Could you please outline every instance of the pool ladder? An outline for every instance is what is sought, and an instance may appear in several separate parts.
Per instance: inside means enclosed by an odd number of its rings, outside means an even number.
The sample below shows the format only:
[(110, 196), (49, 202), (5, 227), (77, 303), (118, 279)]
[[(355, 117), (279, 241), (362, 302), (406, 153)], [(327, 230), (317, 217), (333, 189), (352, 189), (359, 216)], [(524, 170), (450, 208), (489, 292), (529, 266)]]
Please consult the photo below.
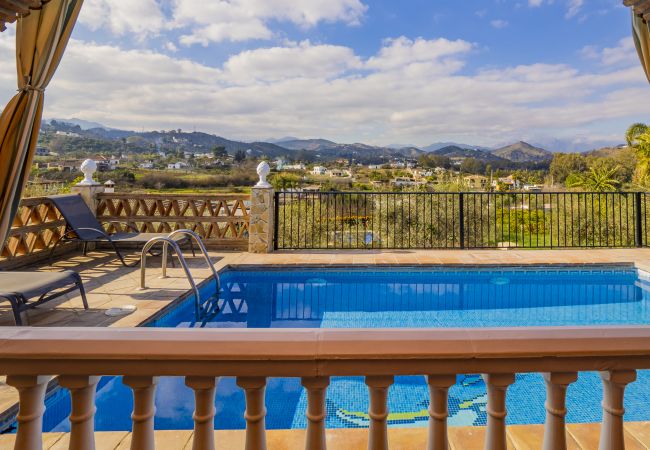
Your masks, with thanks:
[(167, 266), (169, 254), (169, 247), (171, 247), (178, 259), (194, 294), (197, 319), (201, 316), (201, 312), (203, 308), (203, 304), (200, 297), (200, 292), (181, 249), (174, 237), (185, 235), (195, 242), (199, 248), (208, 266), (211, 270), (216, 284), (215, 294), (208, 299), (218, 300), (221, 289), (219, 276), (210, 258), (206, 248), (200, 236), (193, 231), (186, 229), (180, 229), (170, 233), (168, 236), (161, 236), (155, 237), (149, 240), (142, 249), (141, 258), (140, 283), (140, 289), (147, 289), (146, 284), (146, 269), (147, 255), (156, 244), (162, 243), (162, 274), (161, 278), (168, 278), (167, 271)]

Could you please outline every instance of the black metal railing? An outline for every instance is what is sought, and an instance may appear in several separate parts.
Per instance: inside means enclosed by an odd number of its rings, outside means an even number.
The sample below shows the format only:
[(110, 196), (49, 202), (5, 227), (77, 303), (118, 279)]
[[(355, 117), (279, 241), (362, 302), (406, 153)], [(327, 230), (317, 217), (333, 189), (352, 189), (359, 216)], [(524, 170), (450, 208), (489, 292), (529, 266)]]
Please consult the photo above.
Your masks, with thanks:
[(275, 197), (275, 249), (415, 249), (438, 248), (500, 248), (641, 247), (649, 243), (648, 210), (650, 195), (639, 192), (618, 192), (596, 193), (572, 192), (468, 193), (390, 192), (276, 192)]

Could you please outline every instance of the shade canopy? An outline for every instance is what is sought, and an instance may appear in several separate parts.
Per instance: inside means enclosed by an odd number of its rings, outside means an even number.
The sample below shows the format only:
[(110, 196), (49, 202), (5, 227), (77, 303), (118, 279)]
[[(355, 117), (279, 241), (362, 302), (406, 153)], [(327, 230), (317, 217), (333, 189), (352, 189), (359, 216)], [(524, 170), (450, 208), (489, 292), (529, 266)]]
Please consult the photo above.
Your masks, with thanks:
[(28, 178), (39, 134), (44, 100), (44, 91), (51, 79), (60, 61), (79, 13), (83, 0), (50, 0), (17, 21), (16, 36), (16, 57), (18, 92), (9, 102), (0, 116), (0, 244), (4, 244), (14, 216), (18, 207), (22, 190)]

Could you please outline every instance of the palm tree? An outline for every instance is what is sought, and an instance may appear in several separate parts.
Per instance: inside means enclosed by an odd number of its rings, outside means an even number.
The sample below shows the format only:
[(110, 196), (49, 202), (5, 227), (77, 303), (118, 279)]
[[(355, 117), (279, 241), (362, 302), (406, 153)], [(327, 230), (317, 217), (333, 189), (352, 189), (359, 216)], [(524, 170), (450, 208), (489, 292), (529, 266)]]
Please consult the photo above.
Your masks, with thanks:
[(650, 127), (643, 123), (635, 123), (629, 127), (626, 133), (626, 139), (628, 146), (636, 148), (637, 140), (640, 135), (646, 134), (650, 131)]
[(650, 172), (650, 127), (642, 123), (635, 123), (629, 127), (626, 133), (626, 140), (629, 146), (635, 150), (637, 156), (638, 162), (636, 173), (637, 181), (641, 184), (647, 184), (648, 179), (648, 175)]
[(611, 168), (603, 167), (591, 167), (589, 171), (585, 174), (580, 176), (577, 180), (570, 185), (570, 187), (579, 187), (588, 191), (601, 192), (616, 191), (622, 182), (614, 176), (619, 171), (619, 166)]

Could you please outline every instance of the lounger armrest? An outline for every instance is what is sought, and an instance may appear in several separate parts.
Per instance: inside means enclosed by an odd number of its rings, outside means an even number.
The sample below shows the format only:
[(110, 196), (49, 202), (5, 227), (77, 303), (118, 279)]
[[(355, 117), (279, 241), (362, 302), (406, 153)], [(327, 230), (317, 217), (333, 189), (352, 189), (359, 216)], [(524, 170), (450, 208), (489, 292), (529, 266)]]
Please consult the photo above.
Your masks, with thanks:
[(102, 229), (90, 228), (76, 228), (78, 229), (73, 229), (69, 231), (66, 235), (70, 233), (75, 233), (78, 235), (77, 231), (92, 231), (98, 233), (104, 238), (112, 242), (112, 240), (110, 236), (107, 232)]

